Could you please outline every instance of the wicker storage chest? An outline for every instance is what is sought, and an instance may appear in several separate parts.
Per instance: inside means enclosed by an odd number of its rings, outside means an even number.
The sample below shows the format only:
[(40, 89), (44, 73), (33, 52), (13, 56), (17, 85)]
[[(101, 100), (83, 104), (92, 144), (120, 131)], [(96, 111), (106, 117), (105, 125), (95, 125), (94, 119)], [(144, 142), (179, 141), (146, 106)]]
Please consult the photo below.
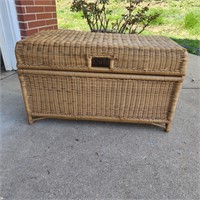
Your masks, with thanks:
[(29, 123), (42, 118), (58, 118), (124, 122), (147, 123), (163, 125), (167, 131), (169, 131), (182, 83), (186, 72), (187, 58), (187, 54), (186, 50), (168, 38), (157, 36), (142, 36), (123, 34), (95, 33), (65, 30), (43, 31), (33, 36), (18, 42), (16, 46), (16, 52), (18, 73), (21, 85)]

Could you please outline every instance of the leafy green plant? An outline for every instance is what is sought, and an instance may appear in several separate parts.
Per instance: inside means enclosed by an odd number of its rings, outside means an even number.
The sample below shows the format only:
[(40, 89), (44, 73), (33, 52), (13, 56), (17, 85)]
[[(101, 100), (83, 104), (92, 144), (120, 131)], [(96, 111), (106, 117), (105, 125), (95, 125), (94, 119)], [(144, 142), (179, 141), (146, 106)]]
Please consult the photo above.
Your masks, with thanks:
[(162, 25), (166, 22), (164, 22), (163, 12), (164, 12), (162, 8), (153, 8), (149, 10), (149, 13), (152, 15), (159, 14), (159, 16), (155, 19), (150, 22), (150, 25)]
[(198, 13), (193, 11), (191, 12), (186, 13), (184, 20), (184, 28), (189, 30), (191, 33), (195, 34), (199, 34), (200, 32), (200, 13)]
[(149, 26), (152, 21), (156, 19), (159, 15), (158, 13), (152, 13), (152, 14), (148, 12), (150, 4), (148, 3), (143, 4), (145, 0), (129, 0), (125, 8), (125, 12), (123, 15), (122, 13), (120, 18), (115, 20), (114, 22), (110, 20), (110, 17), (112, 13), (112, 10), (108, 8), (109, 0), (92, 0), (94, 1), (88, 0), (89, 1), (83, 0), (74, 0), (71, 6), (71, 11), (76, 12), (82, 12), (84, 20), (85, 18), (89, 26), (91, 31), (94, 32), (107, 32), (122, 33), (139, 34), (143, 32), (147, 26)]
[[(187, 48), (188, 52), (195, 54), (200, 56), (200, 26), (196, 25), (187, 27), (185, 27), (185, 22), (187, 21), (185, 16), (192, 12), (195, 16), (200, 14), (200, 1), (194, 0), (146, 0), (142, 3), (146, 6), (148, 2), (151, 2), (148, 13), (160, 13), (160, 17), (156, 18), (156, 20), (152, 22), (150, 27), (146, 28), (141, 34), (148, 35), (161, 35), (169, 37), (175, 40), (179, 44)], [(86, 20), (82, 20), (83, 11), (77, 12), (72, 12), (70, 9), (72, 0), (57, 0), (57, 12), (58, 22), (59, 28), (88, 31), (90, 30)], [(125, 8), (127, 0), (109, 0), (109, 4), (105, 6), (109, 9), (113, 11), (109, 16), (108, 14), (109, 24), (108, 29), (111, 30), (113, 21), (114, 22), (121, 19), (121, 14), (126, 12), (126, 8)], [(188, 19), (189, 23), (193, 20)]]

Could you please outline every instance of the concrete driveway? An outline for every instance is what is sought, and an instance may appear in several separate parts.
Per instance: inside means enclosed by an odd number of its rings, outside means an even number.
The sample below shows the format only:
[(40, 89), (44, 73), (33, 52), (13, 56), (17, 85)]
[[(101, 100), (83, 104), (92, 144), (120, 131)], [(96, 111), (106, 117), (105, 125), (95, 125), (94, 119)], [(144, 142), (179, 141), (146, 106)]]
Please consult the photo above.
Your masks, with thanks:
[(44, 200), (48, 199), (55, 200), (77, 199), (82, 200), (106, 199), (121, 200), (125, 199), (162, 200), (195, 200), (200, 199), (199, 193), (200, 189), (200, 173), (199, 169), (200, 151), (200, 140), (199, 136), (200, 124), (200, 57), (189, 55), (189, 65), (187, 75), (178, 103), (173, 123), (171, 132), (166, 134), (163, 130), (158, 127), (147, 125), (77, 121), (55, 120), (42, 120), (37, 122), (32, 125), (28, 125), (20, 87), (16, 72), (5, 73), (1, 75), (1, 101), (0, 106), (1, 126), (0, 130), (1, 140), (0, 180), (1, 184), (0, 199), (27, 200)]

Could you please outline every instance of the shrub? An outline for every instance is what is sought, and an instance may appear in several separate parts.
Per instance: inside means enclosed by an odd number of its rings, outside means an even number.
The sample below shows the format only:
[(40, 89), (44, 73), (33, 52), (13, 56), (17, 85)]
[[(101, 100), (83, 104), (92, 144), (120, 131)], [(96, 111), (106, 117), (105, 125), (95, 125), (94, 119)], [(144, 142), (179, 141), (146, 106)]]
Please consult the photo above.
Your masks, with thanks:
[(89, 1), (83, 0), (74, 0), (71, 6), (71, 10), (74, 12), (82, 12), (84, 20), (85, 19), (86, 19), (91, 31), (94, 32), (107, 32), (122, 33), (139, 34), (144, 31), (147, 26), (149, 26), (152, 21), (156, 19), (159, 15), (160, 14), (156, 13), (150, 14), (149, 11), (148, 13), (150, 4), (149, 3), (143, 4), (144, 0), (129, 0), (129, 2), (125, 8), (125, 13), (121, 15), (121, 17), (112, 22), (109, 17), (112, 13), (112, 12), (113, 11), (108, 8), (109, 0), (87, 0)]

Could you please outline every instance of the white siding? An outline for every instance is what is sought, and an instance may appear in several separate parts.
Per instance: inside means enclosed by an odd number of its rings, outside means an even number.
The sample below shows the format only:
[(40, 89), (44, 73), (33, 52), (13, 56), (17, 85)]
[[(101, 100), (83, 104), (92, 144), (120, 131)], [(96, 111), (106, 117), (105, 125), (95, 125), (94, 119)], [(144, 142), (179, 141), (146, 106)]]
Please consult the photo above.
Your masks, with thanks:
[(2, 53), (3, 58), (6, 70), (15, 70), (16, 68), (15, 48), (16, 42), (21, 39), (20, 34), (19, 26), (18, 23), (16, 9), (14, 0), (0, 0), (0, 46)]

